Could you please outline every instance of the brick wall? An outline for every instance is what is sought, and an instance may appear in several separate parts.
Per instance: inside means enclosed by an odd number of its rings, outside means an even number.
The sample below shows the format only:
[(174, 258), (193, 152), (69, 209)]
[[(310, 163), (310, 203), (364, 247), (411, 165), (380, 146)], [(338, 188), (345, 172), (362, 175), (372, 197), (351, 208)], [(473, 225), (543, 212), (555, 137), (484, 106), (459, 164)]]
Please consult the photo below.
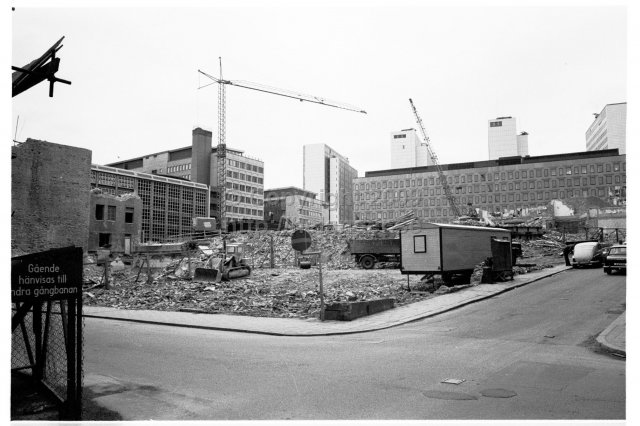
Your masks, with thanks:
[(11, 228), (12, 248), (28, 253), (43, 251), (48, 249), (73, 245), (87, 249), (89, 223), (91, 150), (56, 144), (48, 142), (28, 139), (25, 143), (12, 147), (12, 207)]
[[(125, 195), (118, 197), (104, 193), (98, 189), (90, 191), (91, 197), (90, 202), (88, 246), (88, 251), (92, 252), (97, 250), (100, 246), (100, 234), (109, 234), (110, 249), (112, 253), (125, 253), (126, 249), (125, 240), (128, 238), (131, 244), (131, 251), (139, 242), (142, 218), (142, 201), (140, 197), (134, 193)], [(101, 219), (96, 218), (96, 205), (103, 205), (103, 215)], [(131, 209), (131, 222), (126, 222), (126, 214), (127, 208)], [(115, 208), (115, 217), (109, 217), (109, 207)]]

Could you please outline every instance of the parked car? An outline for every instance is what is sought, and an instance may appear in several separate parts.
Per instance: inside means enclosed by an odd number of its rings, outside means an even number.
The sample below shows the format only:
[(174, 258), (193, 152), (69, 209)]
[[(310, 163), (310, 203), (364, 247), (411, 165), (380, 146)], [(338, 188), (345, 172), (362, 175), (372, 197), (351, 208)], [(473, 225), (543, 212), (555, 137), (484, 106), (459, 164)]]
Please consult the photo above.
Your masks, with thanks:
[(627, 263), (626, 254), (626, 244), (619, 244), (613, 246), (609, 248), (608, 253), (604, 259), (604, 273), (611, 274), (613, 270), (626, 273), (626, 267)]
[(602, 266), (603, 262), (603, 250), (605, 246), (598, 242), (585, 242), (574, 245), (573, 253), (571, 263), (574, 268), (585, 266)]

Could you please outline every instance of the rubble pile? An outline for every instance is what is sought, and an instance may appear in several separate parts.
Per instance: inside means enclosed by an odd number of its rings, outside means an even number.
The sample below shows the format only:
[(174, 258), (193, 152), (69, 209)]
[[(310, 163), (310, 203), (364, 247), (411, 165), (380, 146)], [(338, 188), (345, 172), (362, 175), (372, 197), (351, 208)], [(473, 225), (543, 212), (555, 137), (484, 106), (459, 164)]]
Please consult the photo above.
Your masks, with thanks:
[[(85, 292), (84, 303), (90, 306), (106, 306), (123, 309), (139, 309), (233, 314), (268, 317), (301, 318), (318, 317), (320, 304), (318, 269), (303, 270), (291, 269), (268, 269), (254, 270), (250, 277), (217, 283), (175, 279), (161, 277), (147, 285), (144, 271), (136, 284), (137, 270), (112, 276), (113, 282), (109, 290), (95, 285)], [(434, 296), (428, 293), (412, 293), (407, 290), (407, 278), (394, 270), (360, 271), (325, 271), (323, 282), (325, 304), (350, 301), (362, 301), (383, 298), (394, 298), (398, 306)], [(94, 278), (100, 281), (101, 268), (92, 269)], [(416, 282), (417, 277), (411, 277)]]
[[(125, 309), (140, 309), (234, 314), (267, 317), (317, 318), (319, 310), (319, 272), (317, 266), (305, 270), (294, 267), (295, 253), (291, 247), (291, 231), (270, 231), (251, 233), (238, 233), (227, 236), (226, 243), (246, 243), (245, 259), (252, 268), (251, 276), (220, 282), (200, 282), (190, 279), (196, 267), (207, 267), (213, 253), (222, 248), (224, 242), (218, 237), (197, 243), (198, 249), (189, 256), (176, 256), (162, 269), (151, 270), (152, 277), (147, 276), (147, 267), (139, 268), (134, 265), (112, 270), (109, 288), (104, 285), (103, 267), (87, 260), (84, 270), (85, 285), (84, 304), (91, 306), (104, 306)], [(356, 265), (349, 252), (348, 241), (354, 239), (395, 238), (398, 232), (348, 229), (340, 231), (310, 231), (313, 243), (309, 251), (322, 251), (323, 285), (326, 303), (394, 298), (397, 305), (407, 304), (463, 288), (442, 288), (440, 278), (436, 277), (433, 283), (422, 283), (419, 275), (405, 276), (396, 269), (383, 269), (363, 270)], [(523, 256), (518, 260), (513, 272), (520, 274), (564, 263), (562, 235), (551, 232), (543, 239), (522, 241)], [(472, 277), (471, 286), (481, 282), (483, 263), (476, 267)], [(275, 264), (273, 270), (269, 267), (272, 238)]]

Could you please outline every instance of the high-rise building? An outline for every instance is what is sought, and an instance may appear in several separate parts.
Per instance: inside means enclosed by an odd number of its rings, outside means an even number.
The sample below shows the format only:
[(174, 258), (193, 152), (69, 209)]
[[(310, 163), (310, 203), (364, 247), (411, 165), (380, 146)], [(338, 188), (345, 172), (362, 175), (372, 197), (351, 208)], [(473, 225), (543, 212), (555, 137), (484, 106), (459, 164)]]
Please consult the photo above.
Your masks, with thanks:
[(416, 129), (405, 129), (398, 132), (392, 132), (391, 135), (390, 147), (391, 169), (402, 168), (426, 166), (433, 164), (428, 152), (427, 146), (423, 144), (417, 134)]
[(621, 154), (626, 154), (626, 121), (627, 105), (625, 101), (624, 103), (607, 104), (599, 114), (595, 113), (595, 117), (593, 122), (589, 127), (585, 134), (586, 142), (586, 150), (589, 151), (617, 148)]
[(489, 121), (488, 134), (488, 144), (489, 160), (497, 159), (501, 157), (522, 156), (528, 155), (528, 133), (524, 132), (517, 134), (516, 127), (516, 119), (509, 116), (507, 117), (499, 117)]
[(326, 144), (319, 143), (303, 145), (303, 189), (316, 193), (319, 199), (329, 204), (329, 224), (353, 224), (353, 180), (358, 176), (357, 171), (349, 164), (349, 160), (338, 153)]
[[(212, 144), (212, 132), (197, 127), (192, 132), (192, 146), (147, 155), (132, 159), (109, 164), (109, 166), (142, 172), (185, 179), (210, 186), (210, 213), (212, 217), (219, 217), (218, 172), (217, 149)], [(247, 155), (243, 151), (227, 147), (226, 152), (227, 163), (226, 172), (226, 215), (227, 221), (247, 219), (254, 220), (263, 220), (264, 163), (260, 160)]]

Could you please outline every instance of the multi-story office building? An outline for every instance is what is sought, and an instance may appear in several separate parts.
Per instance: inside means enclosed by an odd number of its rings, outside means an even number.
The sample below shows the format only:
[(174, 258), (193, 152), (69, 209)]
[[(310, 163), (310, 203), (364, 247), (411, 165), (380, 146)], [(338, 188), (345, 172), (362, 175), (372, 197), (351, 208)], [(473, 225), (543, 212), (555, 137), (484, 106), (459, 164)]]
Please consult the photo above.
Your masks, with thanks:
[(349, 160), (338, 153), (326, 144), (319, 143), (303, 145), (303, 189), (316, 193), (319, 199), (329, 204), (329, 224), (351, 224), (353, 220), (353, 181), (357, 176), (357, 171), (349, 164)]
[(433, 164), (432, 160), (429, 155), (427, 147), (419, 138), (415, 129), (405, 129), (398, 132), (391, 133), (390, 147), (391, 169), (413, 167), (429, 166)]
[[(201, 128), (197, 128), (192, 131), (192, 146), (178, 149), (151, 154), (132, 159), (109, 164), (113, 167), (185, 179), (210, 186), (210, 214), (217, 219), (219, 215), (218, 174), (217, 148), (212, 145), (212, 133)], [(246, 219), (262, 220), (264, 216), (263, 209), (264, 163), (260, 160), (246, 155), (243, 151), (227, 147), (226, 152), (226, 215), (227, 221)]]
[(274, 189), (264, 190), (264, 196), (265, 202), (264, 206), (265, 216), (265, 220), (269, 223), (280, 223), (283, 218), (285, 218), (295, 225), (306, 227), (324, 223), (324, 212), (326, 209), (328, 214), (328, 206), (320, 200), (316, 199), (316, 193), (293, 187), (286, 187)]
[(623, 103), (607, 104), (599, 114), (594, 114), (595, 117), (593, 122), (589, 127), (585, 134), (586, 142), (586, 150), (591, 151), (609, 149), (618, 149), (621, 154), (626, 154), (626, 125), (627, 105), (624, 101)]
[[(138, 195), (142, 201), (142, 206), (139, 241), (144, 242), (153, 241), (162, 242), (192, 234), (193, 218), (209, 216), (209, 189), (208, 185), (162, 176), (113, 167), (97, 165), (91, 165), (91, 188), (99, 188), (102, 192), (118, 196), (134, 193)], [(110, 212), (100, 214), (108, 220)], [(135, 218), (135, 210), (130, 212)], [(134, 206), (125, 205), (123, 209)], [(112, 214), (117, 215), (115, 207)], [(105, 202), (95, 204), (103, 205), (103, 210)]]
[[(525, 214), (533, 210), (545, 210), (551, 200), (560, 199), (595, 197), (611, 205), (624, 205), (626, 201), (626, 157), (616, 149), (593, 152), (583, 152), (530, 157), (507, 158), (478, 162), (451, 164), (441, 166), (458, 205), (465, 213), (470, 206), (489, 212), (511, 212)], [(366, 172), (364, 177), (354, 180), (354, 210), (356, 220), (391, 220), (413, 210), (417, 217), (436, 222), (447, 222), (455, 218), (445, 195), (435, 166)]]
[(501, 157), (522, 156), (528, 155), (528, 133), (524, 132), (517, 134), (516, 127), (516, 118), (510, 117), (500, 117), (488, 121), (489, 125), (488, 130), (488, 142), (489, 160), (497, 159)]

